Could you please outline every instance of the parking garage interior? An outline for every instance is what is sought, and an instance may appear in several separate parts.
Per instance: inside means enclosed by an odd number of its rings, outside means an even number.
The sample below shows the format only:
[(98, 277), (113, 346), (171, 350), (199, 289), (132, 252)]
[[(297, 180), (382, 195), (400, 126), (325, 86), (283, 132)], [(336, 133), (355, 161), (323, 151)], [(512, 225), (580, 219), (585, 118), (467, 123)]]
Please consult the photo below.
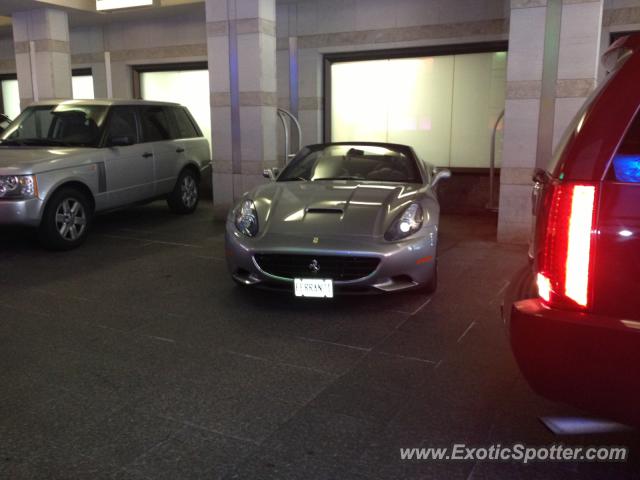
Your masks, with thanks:
[[(57, 99), (135, 99), (178, 103), (187, 107), (211, 146), (212, 171), (204, 178), (199, 210), (188, 216), (173, 215), (161, 200), (97, 216), (85, 245), (68, 253), (42, 250), (32, 229), (0, 226), (0, 478), (15, 479), (223, 479), (638, 478), (640, 439), (637, 430), (538, 396), (525, 381), (512, 355), (500, 305), (515, 272), (526, 266), (532, 226), (531, 179), (535, 168), (545, 165), (573, 117), (606, 74), (599, 57), (619, 35), (640, 30), (640, 0), (139, 0), (102, 9), (109, 0), (1, 0), (0, 5), (0, 111), (12, 119), (33, 102)], [(284, 167), (304, 145), (354, 140), (407, 144), (427, 163), (453, 172), (438, 188), (440, 208), (437, 293), (412, 292), (322, 300), (293, 298), (289, 293), (239, 288), (226, 270), (225, 218), (245, 192), (264, 183), (263, 169)], [(624, 462), (570, 462), (401, 459), (400, 449), (455, 446), (625, 446), (631, 456)]]

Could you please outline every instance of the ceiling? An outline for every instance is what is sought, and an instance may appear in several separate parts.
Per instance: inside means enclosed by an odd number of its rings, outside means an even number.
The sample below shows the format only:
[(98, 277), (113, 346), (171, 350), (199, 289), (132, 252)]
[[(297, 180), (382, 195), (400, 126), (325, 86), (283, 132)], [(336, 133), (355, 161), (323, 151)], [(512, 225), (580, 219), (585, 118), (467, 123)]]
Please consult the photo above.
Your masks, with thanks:
[(0, 5), (0, 35), (11, 33), (11, 21), (10, 17), (13, 12), (44, 8), (48, 7), (60, 9), (67, 11), (69, 18), (69, 23), (71, 27), (98, 25), (114, 22), (129, 21), (141, 19), (165, 18), (171, 16), (194, 12), (200, 12), (204, 15), (204, 0), (154, 0), (154, 6), (117, 10), (106, 12), (96, 12), (95, 7), (95, 0), (1, 0)]

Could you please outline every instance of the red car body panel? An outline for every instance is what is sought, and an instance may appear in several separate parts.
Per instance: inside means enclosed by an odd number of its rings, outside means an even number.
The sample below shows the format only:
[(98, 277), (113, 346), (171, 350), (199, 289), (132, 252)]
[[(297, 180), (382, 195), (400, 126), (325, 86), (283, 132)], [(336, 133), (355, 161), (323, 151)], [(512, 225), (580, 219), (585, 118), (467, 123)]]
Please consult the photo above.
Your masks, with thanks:
[[(538, 198), (532, 264), (516, 276), (507, 291), (503, 308), (505, 320), (508, 324), (512, 349), (523, 375), (535, 391), (548, 398), (570, 404), (595, 414), (640, 427), (640, 283), (640, 182), (620, 182), (613, 171), (613, 161), (637, 130), (638, 149), (632, 144), (634, 152), (640, 154), (640, 34), (619, 40), (608, 53), (622, 59), (603, 87), (598, 90), (578, 115), (545, 176)], [(534, 281), (539, 270), (552, 197), (552, 185), (586, 182), (596, 187), (590, 258), (585, 259), (589, 264), (589, 304), (582, 309), (546, 301), (539, 297)]]

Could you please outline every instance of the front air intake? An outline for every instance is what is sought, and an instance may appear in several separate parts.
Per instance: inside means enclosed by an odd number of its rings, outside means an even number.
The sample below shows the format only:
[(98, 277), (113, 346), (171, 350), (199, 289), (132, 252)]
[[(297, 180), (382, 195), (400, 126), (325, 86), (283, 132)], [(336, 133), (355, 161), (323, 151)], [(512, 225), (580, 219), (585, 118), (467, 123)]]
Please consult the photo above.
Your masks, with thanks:
[(254, 258), (256, 263), (261, 270), (268, 274), (286, 279), (301, 278), (319, 278), (332, 279), (336, 281), (352, 281), (364, 278), (373, 273), (380, 263), (380, 259), (375, 257), (349, 256), (309, 255), (286, 254), (256, 254)]

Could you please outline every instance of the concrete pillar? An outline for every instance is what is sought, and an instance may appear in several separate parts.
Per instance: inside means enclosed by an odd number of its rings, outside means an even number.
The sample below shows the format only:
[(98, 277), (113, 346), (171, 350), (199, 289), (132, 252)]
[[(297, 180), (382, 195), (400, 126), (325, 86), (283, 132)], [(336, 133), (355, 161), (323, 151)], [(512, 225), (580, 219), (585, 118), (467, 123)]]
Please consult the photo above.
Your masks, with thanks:
[(511, 0), (507, 93), (501, 183), (498, 241), (524, 244), (529, 240), (532, 224), (531, 199), (532, 173), (537, 166), (543, 168), (548, 165), (554, 148), (568, 124), (595, 86), (599, 61), (599, 45), (602, 20), (603, 0)]
[[(35, 95), (41, 100), (50, 99), (67, 99), (72, 97), (70, 52), (68, 18), (66, 12), (47, 8), (13, 13), (12, 17), (17, 73), (21, 99), (21, 104), (23, 108), (34, 100)], [(30, 58), (33, 52), (34, 58)]]
[(603, 7), (604, 0), (594, 0), (578, 2), (569, 2), (565, 0), (562, 7), (562, 24), (560, 39), (554, 127), (554, 146), (557, 144), (569, 123), (581, 107), (588, 96), (596, 87), (600, 62)]
[(531, 178), (536, 161), (545, 43), (545, 29), (547, 13), (546, 1), (511, 0), (509, 47), (507, 73), (507, 96), (505, 104), (505, 115), (498, 232), (498, 241), (522, 243), (527, 241), (531, 227)]
[(215, 214), (222, 215), (246, 191), (264, 181), (262, 171), (277, 164), (276, 122), (277, 116), (275, 0), (206, 0), (207, 40), (209, 70), (210, 74), (213, 165), (213, 190)]

